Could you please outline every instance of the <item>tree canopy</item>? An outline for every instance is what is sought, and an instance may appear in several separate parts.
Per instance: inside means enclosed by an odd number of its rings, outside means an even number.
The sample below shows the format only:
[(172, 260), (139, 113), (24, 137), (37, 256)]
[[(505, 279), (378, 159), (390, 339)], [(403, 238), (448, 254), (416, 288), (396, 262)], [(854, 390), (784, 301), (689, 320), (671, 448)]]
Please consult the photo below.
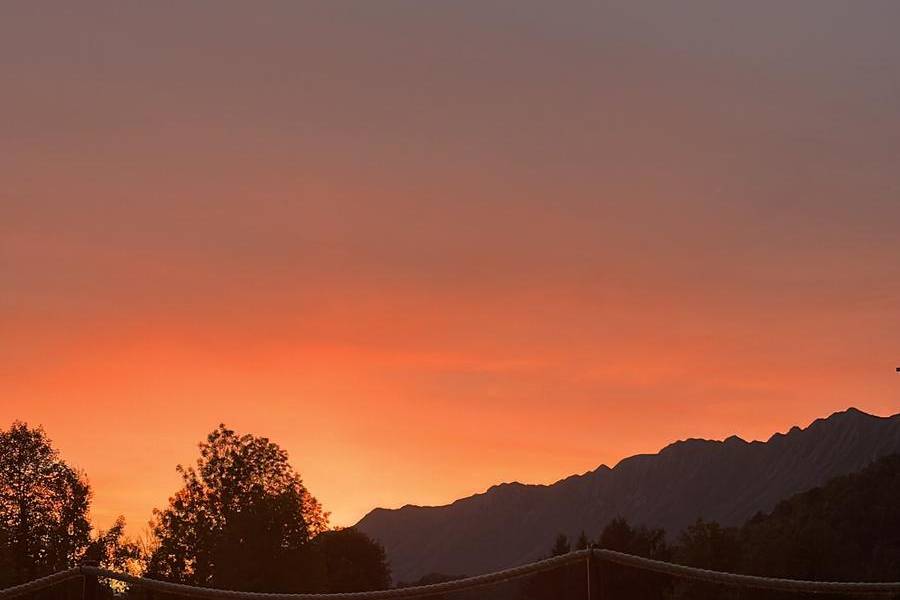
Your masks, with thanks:
[(900, 573), (900, 454), (893, 454), (878, 460), (862, 471), (833, 479), (823, 486), (796, 495), (779, 503), (769, 515), (760, 514), (749, 520), (741, 530), (741, 569), (745, 572), (770, 576), (815, 579), (882, 581), (899, 579)]
[[(900, 453), (881, 458), (860, 472), (832, 479), (823, 486), (802, 492), (782, 501), (768, 514), (758, 514), (739, 527), (728, 527), (700, 519), (679, 533), (674, 543), (667, 543), (664, 530), (635, 527), (622, 518), (613, 519), (604, 528), (597, 541), (599, 547), (711, 570), (800, 579), (848, 581), (893, 581), (900, 572), (900, 512), (897, 501), (900, 496)], [(602, 593), (622, 597), (710, 600), (717, 598), (738, 598), (737, 589), (724, 590), (718, 586), (652, 575), (625, 568), (613, 568), (601, 563), (599, 576)], [(559, 553), (561, 535), (551, 548), (551, 553)], [(758, 592), (761, 598), (778, 598), (778, 594)]]
[(125, 520), (119, 517), (110, 528), (92, 534), (88, 514), (92, 494), (86, 476), (63, 461), (43, 430), (15, 421), (8, 430), (0, 431), (0, 589), (74, 566), (88, 558), (107, 568), (191, 584), (239, 590), (307, 592), (365, 591), (390, 587), (390, 572), (383, 547), (355, 529), (328, 530), (328, 516), (291, 466), (286, 452), (268, 438), (238, 434), (221, 424), (199, 445), (200, 455), (193, 467), (177, 467), (183, 483), (164, 509), (154, 511), (150, 537), (141, 544), (125, 536)]
[(90, 488), (84, 475), (63, 461), (42, 428), (30, 428), (26, 423), (16, 421), (8, 429), (0, 432), (0, 583), (9, 585), (31, 579), (74, 566), (91, 543), (88, 513), (91, 496)]
[(156, 510), (152, 529), (159, 543), (149, 561), (148, 572), (153, 576), (190, 584), (251, 591), (307, 591), (312, 587), (311, 574), (297, 567), (307, 564), (308, 541), (327, 527), (327, 515), (304, 485), (299, 474), (290, 466), (286, 452), (267, 438), (250, 435), (240, 435), (220, 424), (200, 446), (200, 455), (194, 467), (177, 466), (184, 486), (170, 499), (167, 509)]
[(550, 555), (553, 556), (560, 556), (571, 552), (571, 546), (567, 535), (561, 533), (557, 537), (551, 550)]
[(375, 542), (365, 534), (351, 527), (338, 530), (327, 531), (319, 534), (314, 541), (314, 549), (325, 570), (326, 593), (369, 591), (389, 588), (391, 583), (390, 571), (383, 546)]
[[(263, 436), (240, 435), (220, 424), (199, 446), (200, 456), (192, 467), (177, 466), (183, 483), (164, 509), (155, 511), (150, 541), (144, 548), (126, 537), (123, 518), (92, 536), (88, 513), (92, 493), (85, 474), (63, 462), (43, 430), (15, 421), (8, 430), (0, 430), (0, 588), (71, 567), (87, 557), (111, 568), (189, 584), (247, 591), (298, 592), (354, 592), (389, 588), (390, 571), (383, 547), (355, 528), (328, 529), (328, 516), (289, 462), (287, 452)], [(738, 528), (699, 519), (668, 543), (664, 530), (632, 525), (622, 517), (609, 521), (595, 540), (602, 548), (709, 569), (769, 576), (827, 580), (892, 580), (900, 570), (900, 514), (895, 505), (900, 493), (900, 454), (879, 459), (860, 473), (841, 477), (780, 502), (770, 514), (758, 514)], [(598, 561), (595, 585), (602, 596), (701, 600), (738, 597), (714, 586), (643, 572)], [(587, 585), (581, 565), (568, 566), (536, 575), (523, 584), (522, 596), (535, 600), (584, 595)], [(568, 536), (560, 534), (550, 549), (550, 555), (566, 554), (574, 548)], [(582, 531), (573, 545), (580, 550), (593, 543)], [(432, 574), (435, 580), (453, 578)]]

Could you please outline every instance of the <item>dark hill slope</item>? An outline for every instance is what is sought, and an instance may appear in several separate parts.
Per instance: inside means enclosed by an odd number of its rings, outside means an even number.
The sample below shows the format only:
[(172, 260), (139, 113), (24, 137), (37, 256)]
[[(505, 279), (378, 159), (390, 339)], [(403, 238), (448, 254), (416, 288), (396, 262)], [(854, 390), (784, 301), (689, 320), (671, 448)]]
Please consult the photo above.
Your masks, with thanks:
[(893, 581), (900, 577), (900, 454), (893, 454), (879, 460), (860, 472), (832, 479), (827, 484), (796, 495), (777, 504), (771, 514), (757, 516), (748, 521), (741, 532), (743, 561), (742, 571), (770, 576), (826, 580)]
[(785, 434), (775, 434), (766, 442), (747, 442), (734, 436), (722, 441), (692, 439), (671, 444), (657, 454), (632, 456), (611, 469), (606, 466), (547, 485), (500, 484), (482, 493), (439, 507), (406, 506), (399, 509), (374, 509), (356, 527), (384, 543), (396, 580), (412, 580), (432, 572), (476, 574), (524, 563), (545, 555), (547, 543), (560, 531), (575, 537), (582, 529), (594, 537), (608, 520), (619, 515), (635, 522), (677, 531), (700, 517), (727, 525), (738, 525), (759, 511), (770, 511), (779, 500), (824, 483), (828, 479), (862, 469), (877, 458), (900, 451), (900, 415), (878, 417), (852, 409), (817, 420), (805, 429), (795, 427)]

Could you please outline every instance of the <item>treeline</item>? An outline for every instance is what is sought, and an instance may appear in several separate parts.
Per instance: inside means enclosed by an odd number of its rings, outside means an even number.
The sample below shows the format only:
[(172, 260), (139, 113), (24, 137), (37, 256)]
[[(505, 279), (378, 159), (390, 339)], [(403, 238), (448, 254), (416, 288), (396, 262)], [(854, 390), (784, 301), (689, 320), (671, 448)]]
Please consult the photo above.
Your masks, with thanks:
[[(86, 475), (64, 462), (43, 430), (17, 421), (7, 430), (0, 430), (0, 589), (93, 560), (104, 567), (173, 582), (224, 589), (277, 592), (349, 592), (389, 588), (390, 572), (383, 547), (358, 530), (329, 528), (328, 515), (291, 466), (285, 451), (265, 437), (238, 434), (221, 424), (200, 445), (195, 465), (177, 467), (183, 482), (165, 507), (154, 511), (148, 534), (139, 539), (127, 538), (122, 517), (106, 530), (95, 530), (88, 518), (92, 494)], [(900, 454), (881, 459), (860, 473), (838, 478), (779, 503), (771, 513), (757, 515), (738, 528), (699, 520), (670, 540), (663, 530), (634, 525), (621, 518), (610, 521), (593, 539), (584, 533), (572, 540), (560, 534), (549, 551), (554, 556), (594, 545), (635, 555), (709, 569), (775, 577), (824, 580), (883, 581), (900, 580)], [(740, 591), (669, 578), (597, 561), (593, 581), (602, 598), (682, 599), (740, 598)], [(583, 565), (570, 565), (514, 584), (476, 591), (480, 600), (584, 598), (587, 591)], [(453, 578), (433, 573), (414, 584), (432, 583)], [(754, 592), (754, 598), (775, 598), (779, 595)], [(467, 594), (456, 594), (452, 600), (470, 600)]]
[[(593, 546), (711, 570), (796, 579), (847, 581), (900, 581), (900, 454), (882, 458), (858, 473), (832, 479), (823, 486), (796, 495), (779, 503), (770, 514), (759, 513), (739, 527), (727, 527), (713, 521), (698, 520), (669, 541), (664, 530), (633, 525), (622, 518), (614, 519), (604, 527), (597, 538), (591, 540), (584, 532), (573, 542), (565, 535), (559, 535), (550, 549), (550, 555), (559, 555)], [(601, 597), (696, 598), (738, 596), (739, 590), (726, 590), (707, 584), (699, 584), (620, 567), (601, 565), (602, 572), (597, 578), (603, 588)], [(551, 575), (542, 584), (548, 589), (554, 589)], [(754, 592), (754, 597), (775, 596)], [(533, 597), (543, 597), (547, 594), (535, 593)]]
[(366, 591), (390, 587), (390, 571), (382, 546), (355, 529), (330, 529), (327, 514), (289, 463), (286, 452), (267, 438), (238, 434), (221, 424), (199, 445), (200, 455), (194, 466), (177, 466), (183, 486), (171, 497), (167, 506), (154, 511), (149, 534), (142, 539), (126, 538), (124, 519), (120, 517), (108, 530), (94, 530), (88, 518), (92, 493), (86, 474), (66, 464), (43, 430), (17, 421), (7, 430), (0, 430), (0, 588), (27, 581), (92, 560), (104, 567), (174, 582), (225, 589), (277, 592), (335, 592)]

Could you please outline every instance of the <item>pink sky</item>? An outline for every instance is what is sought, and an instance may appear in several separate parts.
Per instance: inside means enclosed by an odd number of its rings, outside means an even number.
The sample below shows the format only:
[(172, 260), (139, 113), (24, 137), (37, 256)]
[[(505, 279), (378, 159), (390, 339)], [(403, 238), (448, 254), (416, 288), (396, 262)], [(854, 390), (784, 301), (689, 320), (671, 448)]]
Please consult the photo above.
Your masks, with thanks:
[(68, 461), (86, 470), (95, 490), (94, 519), (102, 528), (122, 513), (138, 531), (178, 486), (174, 465), (195, 460), (197, 443), (220, 422), (279, 442), (337, 525), (352, 524), (374, 506), (443, 503), (502, 481), (548, 482), (688, 437), (760, 439), (852, 405), (880, 415), (900, 410), (900, 172), (900, 52), (895, 5), (823, 1), (805, 6), (765, 2), (726, 8), (716, 3), (575, 3), (565, 8), (542, 3), (295, 3), (191, 5), (87, 3), (75, 9), (12, 1), (0, 7), (0, 367), (0, 425), (19, 419), (44, 426)]

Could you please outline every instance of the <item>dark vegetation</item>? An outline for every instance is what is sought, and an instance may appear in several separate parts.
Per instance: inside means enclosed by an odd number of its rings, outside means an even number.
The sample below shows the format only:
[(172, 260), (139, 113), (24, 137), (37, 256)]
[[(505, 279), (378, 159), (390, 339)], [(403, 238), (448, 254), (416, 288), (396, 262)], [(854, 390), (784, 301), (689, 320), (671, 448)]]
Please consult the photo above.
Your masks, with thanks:
[(792, 427), (789, 431), (772, 435), (767, 441), (749, 442), (733, 436), (721, 441), (694, 439), (673, 442), (658, 452), (627, 457), (611, 467), (601, 465), (591, 471), (566, 477), (548, 485), (532, 485), (515, 482), (501, 484), (442, 506), (406, 506), (394, 509), (375, 508), (355, 526), (384, 544), (396, 579), (411, 581), (431, 572), (479, 574), (541, 559), (558, 532), (567, 534), (573, 547), (582, 529), (595, 539), (614, 517), (623, 517), (632, 523), (664, 528), (672, 540), (700, 517), (729, 526), (740, 526), (760, 511), (770, 512), (780, 500), (824, 484), (832, 478), (861, 471), (874, 460), (900, 451), (900, 414), (882, 418), (851, 408), (814, 421), (805, 428)]
[(355, 529), (329, 529), (326, 513), (290, 465), (285, 451), (264, 437), (237, 434), (221, 425), (199, 446), (200, 456), (193, 467), (177, 466), (183, 484), (165, 508), (154, 511), (150, 535), (142, 541), (126, 538), (124, 519), (120, 518), (108, 529), (93, 533), (88, 517), (92, 490), (84, 473), (63, 462), (43, 430), (16, 421), (7, 431), (0, 431), (0, 589), (94, 560), (104, 567), (180, 583), (248, 591), (311, 592), (364, 591), (389, 587), (390, 573), (382, 546)]
[[(715, 522), (699, 520), (681, 532), (674, 541), (667, 541), (665, 530), (632, 525), (622, 518), (615, 519), (605, 526), (594, 543), (598, 547), (665, 561), (714, 570), (794, 579), (848, 581), (900, 581), (900, 453), (877, 460), (861, 472), (832, 479), (823, 486), (796, 495), (779, 503), (770, 514), (757, 514), (740, 527), (724, 527)], [(739, 598), (740, 590), (724, 590), (720, 587), (672, 579), (599, 562), (596, 566), (601, 598)], [(566, 536), (561, 534), (552, 545), (550, 555), (564, 554), (572, 549)], [(752, 597), (798, 597), (787, 594), (770, 594), (754, 591)], [(561, 582), (544, 581), (545, 587), (558, 590)], [(534, 597), (550, 597), (554, 594), (534, 594)], [(583, 534), (578, 547), (585, 547)], [(542, 578), (550, 581), (554, 573)]]
[[(355, 528), (329, 529), (328, 516), (288, 461), (286, 452), (266, 438), (239, 434), (220, 425), (199, 445), (200, 455), (193, 467), (177, 467), (183, 482), (164, 508), (155, 510), (148, 537), (138, 540), (127, 538), (122, 517), (106, 530), (94, 531), (88, 518), (92, 490), (84, 473), (64, 463), (42, 429), (17, 422), (0, 434), (0, 587), (6, 587), (93, 560), (105, 567), (179, 583), (226, 589), (279, 592), (351, 592), (388, 588), (392, 582), (383, 547)], [(836, 478), (823, 485), (780, 502), (770, 514), (758, 514), (739, 527), (724, 527), (715, 522), (699, 520), (669, 541), (665, 531), (632, 524), (623, 518), (612, 519), (592, 540), (584, 531), (573, 541), (561, 533), (549, 548), (552, 556), (594, 546), (708, 569), (778, 577), (826, 580), (884, 581), (900, 579), (900, 455), (890, 455), (851, 475)], [(681, 599), (740, 599), (741, 591), (668, 578), (596, 561), (592, 575), (593, 589), (603, 598)], [(574, 564), (496, 588), (478, 590), (478, 598), (542, 600), (585, 597), (587, 586), (584, 564)], [(459, 578), (435, 573), (413, 582), (400, 582), (398, 586), (430, 584)], [(753, 592), (753, 598), (786, 600), (788, 596)], [(446, 600), (468, 600), (467, 593), (446, 594)], [(130, 592), (106, 587), (104, 595)]]

